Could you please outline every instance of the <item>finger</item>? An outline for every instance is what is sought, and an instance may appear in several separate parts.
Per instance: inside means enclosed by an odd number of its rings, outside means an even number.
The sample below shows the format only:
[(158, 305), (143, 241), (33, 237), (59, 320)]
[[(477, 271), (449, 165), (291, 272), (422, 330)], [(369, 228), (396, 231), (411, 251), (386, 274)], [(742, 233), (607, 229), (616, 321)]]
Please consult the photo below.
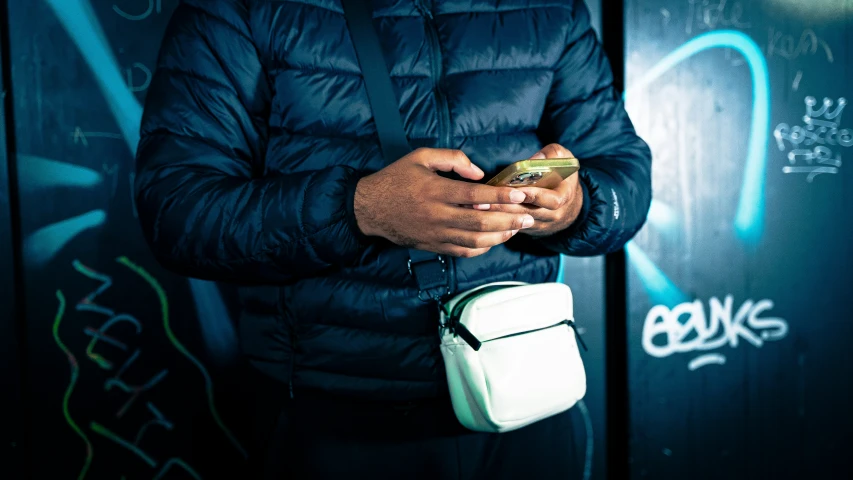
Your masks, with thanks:
[(442, 224), (450, 227), (475, 232), (497, 232), (529, 228), (533, 226), (535, 219), (527, 213), (517, 214), (503, 212), (479, 211), (472, 209), (464, 209), (449, 207), (438, 214), (443, 216)]
[(496, 232), (477, 232), (458, 229), (450, 229), (441, 237), (445, 242), (463, 247), (472, 248), (488, 248), (505, 242), (510, 239), (514, 235), (512, 230)]
[(469, 209), (473, 209), (483, 211), (487, 211), (491, 209), (491, 204), (456, 204), (457, 207)]
[(457, 257), (469, 258), (484, 254), (489, 251), (490, 247), (482, 248), (469, 248), (449, 243), (439, 243), (437, 244), (423, 244), (415, 245), (414, 248), (425, 251)]
[(571, 175), (571, 176), (567, 178), (562, 180), (555, 188), (549, 189), (545, 189), (554, 193), (562, 200), (565, 205), (568, 201), (572, 199), (572, 193), (577, 186), (578, 179), (575, 175)]
[(547, 189), (536, 187), (519, 187), (525, 194), (527, 199), (526, 203), (534, 205), (551, 210), (555, 210), (564, 206), (568, 200), (568, 193), (561, 191), (564, 189), (556, 190)]
[(542, 222), (551, 222), (556, 221), (558, 215), (558, 211), (527, 204), (516, 205), (502, 204), (493, 205), (490, 211), (497, 211), (515, 214), (527, 214), (533, 216), (536, 225)]
[(539, 153), (544, 154), (544, 157), (536, 157), (534, 154), (534, 157), (539, 158), (573, 158), (574, 156), (572, 152), (567, 149), (559, 144), (555, 143), (552, 143), (547, 145), (540, 149)]
[(479, 180), (483, 178), (484, 172), (478, 167), (472, 163), (465, 153), (460, 150), (454, 149), (431, 149), (423, 148), (423, 151), (418, 154), (422, 161), (424, 166), (434, 171), (454, 172), (467, 179), (474, 180)]
[(510, 187), (502, 187), (485, 185), (440, 178), (439, 187), (437, 190), (440, 199), (448, 203), (457, 204), (477, 204), (522, 203), (526, 201), (526, 196), (516, 188)]
[(469, 258), (478, 256), (488, 252), (491, 248), (476, 248), (472, 249), (448, 243), (441, 243), (436, 248), (440, 253), (463, 258)]
[[(537, 211), (542, 210), (547, 210), (534, 205), (528, 204), (498, 204), (490, 205), (489, 211), (494, 212), (500, 212), (520, 214), (533, 214)], [(534, 214), (534, 220), (536, 218)]]

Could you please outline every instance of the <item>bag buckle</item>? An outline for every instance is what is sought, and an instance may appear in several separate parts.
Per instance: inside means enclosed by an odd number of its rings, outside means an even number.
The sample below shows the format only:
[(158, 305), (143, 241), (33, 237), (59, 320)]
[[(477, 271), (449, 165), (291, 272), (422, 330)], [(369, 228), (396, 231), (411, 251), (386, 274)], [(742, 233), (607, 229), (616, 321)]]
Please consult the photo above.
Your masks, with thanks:
[(418, 286), (418, 298), (422, 301), (426, 302), (433, 301), (439, 302), (442, 296), (451, 293), (451, 287), (450, 274), (447, 261), (444, 255), (438, 255), (430, 260), (414, 262), (409, 258), (407, 262), (408, 271), (415, 280)]

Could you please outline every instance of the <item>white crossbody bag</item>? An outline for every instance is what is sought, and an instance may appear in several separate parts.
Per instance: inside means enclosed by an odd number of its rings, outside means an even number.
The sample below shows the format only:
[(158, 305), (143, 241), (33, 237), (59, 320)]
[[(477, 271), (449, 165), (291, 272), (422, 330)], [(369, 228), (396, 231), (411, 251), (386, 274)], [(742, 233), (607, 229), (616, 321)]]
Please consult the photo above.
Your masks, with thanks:
[(575, 329), (571, 288), (561, 283), (528, 284), (520, 282), (495, 282), (460, 293), (442, 306), (440, 331), (441, 347), (453, 408), (461, 424), (472, 430), (486, 432), (503, 432), (513, 430), (567, 410), (584, 397), (586, 390), (586, 377), (578, 343), (583, 344)]
[[(421, 300), (439, 302), (441, 312), (439, 331), (441, 353), (444, 361), (450, 395), (455, 413), (461, 424), (469, 429), (484, 432), (504, 432), (517, 429), (569, 409), (585, 395), (586, 376), (578, 348), (579, 337), (574, 324), (572, 291), (562, 283), (527, 284), (520, 282), (499, 282), (487, 284), (454, 296), (442, 306), (440, 299), (448, 295), (453, 284), (453, 259), (410, 248), (409, 271), (418, 285)], [(383, 153), (389, 164), (410, 152), (388, 70), (373, 23), (370, 4), (365, 0), (342, 0), (345, 17), (362, 71)]]

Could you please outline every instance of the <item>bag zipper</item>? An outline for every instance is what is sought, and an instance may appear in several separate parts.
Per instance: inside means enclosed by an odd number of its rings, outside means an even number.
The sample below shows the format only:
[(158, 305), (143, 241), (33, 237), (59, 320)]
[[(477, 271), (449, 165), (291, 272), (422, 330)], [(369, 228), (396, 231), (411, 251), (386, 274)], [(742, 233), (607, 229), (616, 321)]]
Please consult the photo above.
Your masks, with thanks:
[(522, 332), (511, 333), (500, 337), (483, 341), (478, 340), (462, 323), (454, 322), (451, 327), (451, 331), (456, 334), (472, 347), (475, 351), (479, 351), (483, 343), (485, 343), (539, 331), (554, 328), (563, 325), (568, 325), (574, 332), (577, 342), (580, 344), (584, 351), (588, 351), (587, 347), (577, 330), (575, 322), (567, 319), (556, 324), (538, 328)]
[(516, 287), (525, 285), (494, 285), (492, 286), (487, 286), (474, 291), (470, 292), (457, 300), (452, 310), (448, 312), (446, 303), (444, 303), (440, 306), (441, 310), (450, 320), (450, 324), (452, 325), (458, 322), (459, 317), (467, 304), (476, 297), (502, 289)]

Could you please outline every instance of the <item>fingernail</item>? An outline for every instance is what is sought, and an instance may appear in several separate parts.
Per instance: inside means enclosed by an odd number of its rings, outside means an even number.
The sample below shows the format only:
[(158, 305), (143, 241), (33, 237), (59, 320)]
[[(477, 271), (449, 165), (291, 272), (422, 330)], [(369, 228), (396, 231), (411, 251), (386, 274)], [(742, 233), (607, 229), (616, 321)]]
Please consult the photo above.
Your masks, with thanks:
[(489, 210), (490, 208), (490, 204), (476, 204), (478, 205), (474, 205), (474, 208), (478, 210)]
[(480, 175), (484, 175), (484, 172), (477, 166), (473, 164), (471, 164), (472, 169), (476, 174)]
[(545, 154), (540, 151), (541, 152), (538, 152), (530, 158), (533, 159), (544, 159), (546, 158)]
[(512, 230), (512, 234), (514, 235), (518, 233), (516, 232), (520, 231), (516, 229), (517, 230)]
[(522, 203), (526, 199), (526, 195), (523, 192), (515, 190), (515, 191), (510, 192), (509, 196), (510, 200), (514, 203)]
[(522, 228), (529, 228), (533, 226), (534, 222), (534, 218), (530, 215), (526, 215), (523, 221)]

